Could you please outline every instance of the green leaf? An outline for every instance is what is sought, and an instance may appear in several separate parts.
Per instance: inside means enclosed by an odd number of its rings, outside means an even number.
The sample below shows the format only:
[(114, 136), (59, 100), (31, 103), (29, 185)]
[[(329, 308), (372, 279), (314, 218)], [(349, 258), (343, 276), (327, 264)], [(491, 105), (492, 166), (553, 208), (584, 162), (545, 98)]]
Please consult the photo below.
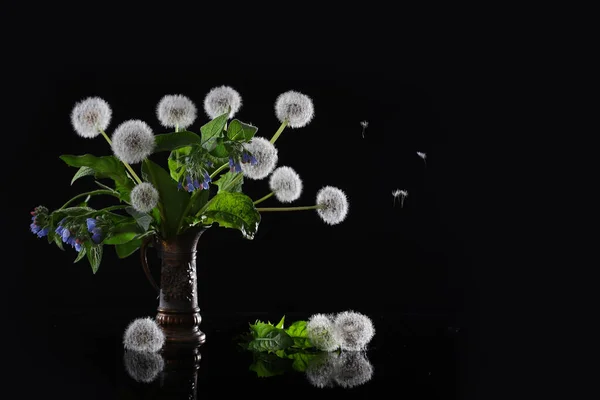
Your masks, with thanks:
[(276, 328), (283, 329), (285, 317), (285, 314), (280, 321), (276, 326)]
[(258, 129), (258, 128), (248, 124), (246, 124), (234, 118), (230, 123), (227, 129), (227, 138), (233, 141), (249, 141), (254, 136)]
[(95, 172), (96, 179), (105, 178), (109, 178), (114, 181), (116, 190), (120, 193), (123, 200), (129, 201), (129, 194), (135, 185), (132, 179), (130, 179), (123, 164), (115, 156), (105, 156), (99, 157), (89, 154), (79, 156), (69, 155), (61, 155), (60, 158), (70, 166), (77, 167), (87, 167), (92, 168)]
[(293, 360), (292, 367), (295, 370), (299, 372), (305, 372), (308, 366), (319, 354), (314, 354), (303, 352), (298, 352), (296, 353), (292, 353), (288, 355), (288, 358)]
[(308, 338), (307, 325), (307, 321), (295, 321), (287, 330), (286, 328), (286, 332), (294, 341), (294, 347), (305, 349), (314, 347)]
[(201, 132), (201, 143), (204, 148), (210, 151), (216, 145), (216, 141), (222, 134), (228, 119), (229, 112), (217, 117), (200, 128)]
[(218, 180), (213, 183), (219, 187), (218, 193), (225, 192), (241, 192), (243, 184), (243, 174), (238, 172), (233, 174), (230, 170), (228, 173), (222, 174)]
[(72, 177), (71, 186), (78, 179), (85, 176), (94, 175), (96, 171), (92, 168), (87, 166), (83, 166), (79, 168), (79, 169), (75, 174), (73, 178)]
[[(64, 248), (61, 237), (58, 235), (54, 233), (52, 233), (52, 239), (53, 241), (60, 250), (65, 251)], [(49, 236), (50, 238), (50, 234), (49, 232)]]
[(207, 217), (207, 223), (210, 224), (216, 222), (222, 227), (238, 229), (246, 239), (253, 239), (259, 225), (261, 217), (259, 213), (254, 206), (252, 199), (242, 193), (221, 192), (215, 195), (208, 204), (203, 214)]
[(171, 133), (155, 135), (155, 141), (156, 145), (154, 151), (154, 153), (166, 151), (172, 151), (179, 148), (188, 146), (194, 143), (200, 144), (202, 140), (200, 136), (195, 133), (188, 131), (180, 131)]
[(84, 258), (87, 252), (85, 245), (84, 247), (82, 247), (75, 260), (74, 259), (74, 263), (76, 263), (80, 261), (80, 260)]
[(217, 158), (227, 160), (228, 156), (229, 158), (229, 153), (226, 147), (223, 143), (219, 143), (219, 141), (217, 141), (217, 145), (216, 146), (210, 153), (212, 156)]
[(257, 352), (268, 351), (273, 352), (278, 350), (282, 350), (291, 346), (295, 343), (284, 330), (275, 327), (271, 325), (267, 325), (267, 327), (260, 337), (257, 337), (248, 344), (248, 349), (252, 351), (259, 351)]
[(123, 244), (129, 242), (135, 238), (139, 234), (135, 232), (123, 232), (121, 233), (117, 233), (108, 237), (102, 242), (103, 244), (112, 245), (116, 245)]
[(88, 260), (92, 268), (93, 273), (96, 274), (99, 268), (101, 262), (103, 250), (103, 245), (86, 245)]
[(199, 212), (201, 208), (205, 206), (208, 201), (209, 197), (209, 190), (195, 190), (190, 199), (189, 209), (185, 216), (194, 216)]
[(163, 238), (167, 239), (175, 236), (178, 232), (179, 225), (191, 197), (184, 191), (178, 190), (177, 184), (164, 169), (149, 159), (145, 159), (143, 164), (142, 171), (157, 190), (159, 193), (159, 199), (158, 208), (160, 212), (160, 221), (162, 234)]
[(152, 216), (149, 215), (145, 213), (142, 213), (136, 210), (132, 207), (128, 207), (124, 210), (133, 217), (141, 228), (146, 232), (149, 228), (153, 220)]
[(115, 249), (118, 257), (122, 259), (127, 257), (134, 253), (137, 249), (138, 250), (142, 243), (142, 239), (138, 238), (125, 243), (115, 245)]

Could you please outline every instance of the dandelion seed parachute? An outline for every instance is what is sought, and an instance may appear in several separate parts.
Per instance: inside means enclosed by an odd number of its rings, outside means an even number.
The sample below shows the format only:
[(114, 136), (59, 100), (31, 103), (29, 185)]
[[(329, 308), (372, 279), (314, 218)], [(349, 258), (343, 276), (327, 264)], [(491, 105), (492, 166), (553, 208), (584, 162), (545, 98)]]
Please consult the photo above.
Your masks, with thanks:
[(241, 169), (245, 177), (254, 180), (260, 180), (266, 178), (275, 169), (278, 159), (278, 152), (275, 146), (268, 140), (262, 137), (254, 136), (249, 143), (244, 144), (244, 148), (255, 158), (256, 163), (241, 163)]
[(303, 187), (302, 181), (298, 174), (290, 167), (282, 166), (274, 170), (270, 177), (269, 184), (271, 190), (279, 201), (283, 203), (289, 203), (295, 201), (300, 197)]
[(310, 341), (317, 349), (328, 352), (335, 350), (340, 347), (340, 343), (336, 334), (336, 328), (333, 322), (329, 316), (322, 314), (316, 314), (311, 316), (307, 323), (307, 333)]
[(98, 97), (89, 97), (75, 104), (71, 114), (71, 122), (74, 129), (79, 136), (86, 138), (93, 138), (99, 135), (101, 130), (106, 130), (111, 120), (112, 114), (112, 110), (106, 101)]
[(160, 101), (157, 106), (157, 116), (160, 122), (164, 127), (171, 128), (177, 127), (182, 128), (186, 128), (191, 125), (195, 121), (197, 114), (197, 109), (195, 105), (188, 97), (181, 95), (165, 95)]
[(288, 91), (278, 96), (275, 103), (275, 110), (276, 116), (281, 123), (288, 120), (288, 126), (292, 128), (300, 128), (305, 126), (314, 118), (314, 106), (311, 98), (304, 94), (294, 91)]
[(375, 334), (375, 330), (371, 319), (365, 315), (354, 311), (346, 311), (338, 314), (335, 318), (334, 322), (339, 340), (341, 349), (349, 351), (357, 351), (364, 350)]
[(155, 145), (155, 137), (150, 127), (145, 122), (138, 120), (129, 120), (119, 125), (113, 134), (112, 139), (112, 149), (114, 153), (120, 160), (129, 164), (135, 164), (140, 162), (150, 155), (154, 149)]
[(242, 105), (242, 100), (240, 94), (234, 89), (228, 86), (220, 86), (214, 88), (209, 91), (204, 100), (204, 109), (209, 118), (213, 119), (225, 113), (230, 107), (230, 112), (228, 118), (232, 118), (238, 112)]
[(124, 365), (127, 372), (131, 378), (139, 382), (145, 383), (149, 383), (155, 380), (158, 375), (164, 368), (164, 361), (161, 355), (153, 352), (141, 352), (133, 350), (127, 350), (124, 355)]
[(164, 344), (165, 340), (165, 336), (163, 332), (156, 322), (150, 316), (145, 318), (139, 318), (131, 322), (127, 328), (124, 335), (123, 340), (124, 347), (129, 350), (133, 350), (141, 352), (156, 352), (160, 350)]
[(344, 192), (338, 188), (330, 186), (325, 186), (317, 193), (316, 204), (326, 207), (316, 210), (321, 219), (328, 224), (333, 225), (341, 223), (346, 217), (348, 212), (349, 206), (347, 198)]
[(131, 202), (132, 206), (138, 211), (144, 213), (150, 212), (158, 204), (159, 198), (159, 194), (152, 184), (146, 182), (142, 182), (134, 187), (130, 194)]

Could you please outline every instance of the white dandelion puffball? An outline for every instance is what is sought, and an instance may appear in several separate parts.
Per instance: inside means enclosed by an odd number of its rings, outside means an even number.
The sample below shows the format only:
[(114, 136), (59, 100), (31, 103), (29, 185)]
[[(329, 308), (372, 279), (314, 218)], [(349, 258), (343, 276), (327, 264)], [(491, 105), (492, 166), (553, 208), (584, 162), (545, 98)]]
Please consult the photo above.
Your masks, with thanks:
[(325, 207), (317, 209), (318, 214), (325, 223), (333, 225), (343, 222), (347, 215), (349, 206), (347, 198), (344, 192), (338, 188), (330, 186), (325, 186), (317, 193), (316, 204)]
[(271, 175), (269, 182), (270, 188), (279, 202), (288, 203), (295, 201), (300, 197), (303, 187), (302, 181), (298, 174), (291, 168), (286, 166), (276, 168)]
[(342, 352), (340, 355), (336, 365), (337, 367), (336, 373), (334, 379), (338, 385), (344, 388), (350, 388), (358, 386), (370, 381), (373, 375), (374, 369), (372, 365), (362, 351), (351, 351), (349, 352)]
[(242, 104), (242, 100), (240, 94), (234, 89), (228, 86), (222, 86), (211, 89), (204, 99), (204, 109), (209, 118), (213, 119), (227, 112), (230, 107), (230, 112), (228, 118), (232, 118), (240, 108)]
[(131, 203), (135, 210), (144, 213), (150, 212), (158, 204), (159, 198), (159, 194), (152, 184), (146, 182), (142, 182), (134, 187), (130, 194)]
[(322, 314), (316, 314), (311, 316), (307, 323), (307, 332), (309, 340), (317, 349), (329, 352), (335, 350), (340, 347), (339, 341), (337, 337), (335, 325), (329, 316)]
[(165, 336), (162, 330), (152, 318), (148, 317), (144, 318), (139, 318), (131, 322), (127, 328), (124, 335), (123, 342), (126, 349), (144, 352), (156, 352), (161, 349), (165, 341)]
[(158, 375), (164, 368), (164, 360), (160, 354), (149, 352), (140, 352), (132, 350), (127, 350), (124, 355), (124, 361), (125, 369), (132, 379), (144, 383), (149, 383), (155, 380)]
[(112, 112), (107, 102), (98, 97), (90, 97), (78, 103), (74, 106), (71, 115), (71, 123), (77, 134), (85, 138), (93, 138), (99, 135), (101, 130), (106, 130), (111, 120)]
[(258, 137), (254, 136), (249, 143), (244, 144), (244, 148), (256, 159), (256, 163), (253, 164), (249, 162), (245, 163), (241, 163), (241, 169), (245, 176), (254, 180), (260, 180), (268, 176), (274, 169), (278, 160), (278, 152), (275, 146), (268, 140), (262, 137)]
[(175, 127), (186, 128), (191, 125), (195, 121), (197, 114), (197, 109), (195, 105), (188, 97), (181, 95), (165, 95), (158, 104), (157, 109), (157, 117), (162, 125), (167, 128), (173, 128)]
[(337, 315), (334, 321), (336, 332), (340, 342), (341, 350), (356, 351), (364, 350), (375, 334), (375, 330), (371, 319), (365, 315), (354, 311), (345, 311)]
[(288, 122), (288, 126), (292, 128), (298, 128), (306, 126), (314, 117), (314, 107), (311, 98), (301, 93), (294, 91), (289, 91), (279, 95), (275, 103), (275, 109), (278, 120), (282, 123), (287, 120)]
[(155, 137), (150, 127), (145, 122), (138, 120), (131, 120), (123, 123), (117, 127), (112, 137), (112, 149), (114, 153), (120, 160), (129, 164), (135, 164), (140, 162), (150, 155), (154, 149), (155, 145)]
[(335, 379), (338, 369), (339, 355), (334, 352), (328, 352), (320, 354), (309, 362), (305, 372), (308, 381), (314, 386), (318, 388), (329, 388), (335, 386)]

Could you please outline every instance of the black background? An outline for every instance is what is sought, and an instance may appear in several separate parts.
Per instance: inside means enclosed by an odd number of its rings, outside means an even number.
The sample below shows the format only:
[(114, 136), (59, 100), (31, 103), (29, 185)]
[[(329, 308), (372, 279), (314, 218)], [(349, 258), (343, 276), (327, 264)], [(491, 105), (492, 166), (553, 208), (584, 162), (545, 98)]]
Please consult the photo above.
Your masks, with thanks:
[[(8, 83), (11, 106), (6, 116), (19, 121), (11, 136), (20, 151), (7, 151), (7, 160), (20, 198), (10, 211), (10, 266), (6, 280), (7, 317), (17, 329), (6, 332), (30, 358), (37, 351), (81, 342), (81, 338), (63, 338), (57, 345), (48, 330), (58, 322), (79, 317), (88, 320), (111, 321), (111, 313), (119, 314), (110, 327), (118, 333), (127, 320), (155, 313), (156, 298), (141, 269), (138, 253), (120, 261), (108, 245), (96, 276), (85, 260), (73, 265), (74, 250), (62, 251), (29, 233), (30, 211), (40, 203), (54, 210), (76, 193), (95, 187), (87, 178), (69, 186), (74, 171), (57, 157), (62, 154), (111, 154), (103, 138), (88, 140), (75, 135), (68, 118), (74, 103), (88, 96), (101, 96), (112, 106), (113, 118), (108, 133), (126, 119), (143, 119), (158, 133), (168, 132), (158, 124), (154, 107), (164, 94), (185, 94), (197, 104), (200, 116), (190, 129), (195, 131), (208, 120), (201, 110), (204, 97), (213, 86), (230, 85), (240, 92), (244, 103), (236, 117), (259, 127), (258, 135), (269, 138), (279, 126), (273, 107), (277, 94), (294, 89), (313, 97), (316, 118), (305, 128), (286, 130), (277, 142), (280, 164), (294, 167), (304, 181), (304, 192), (297, 204), (312, 204), (317, 190), (325, 184), (342, 188), (350, 199), (348, 219), (338, 226), (326, 226), (313, 211), (265, 214), (254, 241), (245, 241), (237, 231), (213, 227), (202, 236), (198, 249), (199, 304), (205, 316), (225, 315), (238, 326), (267, 311), (271, 316), (294, 313), (304, 318), (314, 312), (333, 312), (352, 309), (386, 320), (384, 337), (406, 337), (406, 326), (412, 326), (411, 336), (419, 336), (417, 327), (434, 326), (433, 330), (461, 328), (463, 346), (453, 354), (440, 353), (432, 346), (429, 355), (457, 374), (438, 386), (439, 392), (454, 395), (447, 390), (473, 394), (486, 386), (489, 367), (483, 332), (491, 292), (481, 289), (496, 258), (483, 250), (496, 232), (488, 224), (495, 219), (494, 210), (483, 202), (485, 175), (476, 159), (489, 140), (480, 134), (488, 125), (480, 123), (481, 92), (496, 86), (473, 71), (479, 60), (465, 57), (458, 48), (429, 48), (428, 58), (418, 57), (407, 63), (391, 61), (404, 51), (383, 45), (367, 50), (348, 45), (347, 52), (336, 46), (308, 50), (300, 57), (273, 55), (265, 43), (266, 53), (223, 51), (222, 58), (202, 55), (148, 57), (110, 53), (101, 56), (85, 51), (85, 35), (75, 29), (64, 32), (68, 51), (58, 52), (42, 34), (34, 47), (15, 46)], [(243, 190), (255, 199), (267, 193), (267, 181), (247, 181)], [(393, 204), (392, 191), (399, 188), (410, 192), (402, 208)], [(36, 349), (30, 345), (48, 332), (48, 343)], [(363, 139), (360, 121), (370, 122)], [(91, 334), (94, 323), (77, 330)], [(426, 165), (415, 152), (427, 152)], [(150, 255), (158, 279), (157, 259)]]

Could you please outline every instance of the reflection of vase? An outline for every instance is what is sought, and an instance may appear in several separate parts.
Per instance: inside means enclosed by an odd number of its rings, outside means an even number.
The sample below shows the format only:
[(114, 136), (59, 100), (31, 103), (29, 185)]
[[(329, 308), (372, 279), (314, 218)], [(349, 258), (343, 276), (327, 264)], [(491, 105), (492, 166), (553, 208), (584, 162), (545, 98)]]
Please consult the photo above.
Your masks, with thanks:
[(158, 399), (176, 399), (197, 400), (197, 379), (201, 357), (199, 347), (195, 347), (187, 345), (181, 345), (173, 343), (167, 343), (164, 347), (161, 352), (165, 362), (165, 367), (160, 378), (160, 386)]
[(141, 248), (142, 264), (150, 281), (159, 292), (160, 299), (156, 320), (165, 333), (167, 343), (197, 345), (205, 342), (205, 334), (201, 332), (199, 327), (201, 320), (200, 310), (198, 306), (198, 297), (196, 271), (196, 247), (199, 239), (205, 229), (199, 228), (190, 228), (182, 234), (167, 240), (155, 237), (153, 243), (161, 262), (161, 268), (160, 289), (150, 275), (146, 258), (146, 241)]

